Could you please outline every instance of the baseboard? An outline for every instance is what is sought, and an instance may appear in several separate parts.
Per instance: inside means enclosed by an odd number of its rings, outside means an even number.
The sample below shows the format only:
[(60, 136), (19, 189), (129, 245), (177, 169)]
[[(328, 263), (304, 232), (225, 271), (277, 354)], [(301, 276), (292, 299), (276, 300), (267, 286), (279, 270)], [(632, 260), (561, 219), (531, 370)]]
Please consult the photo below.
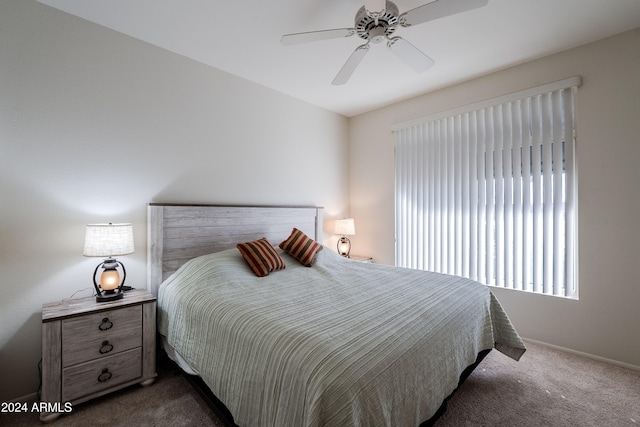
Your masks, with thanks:
[(35, 392), (33, 393), (27, 394), (27, 395), (15, 398), (10, 400), (10, 402), (29, 403), (36, 402), (37, 400), (37, 393)]
[(590, 359), (625, 368), (637, 371), (640, 371), (640, 366), (635, 365), (622, 362), (616, 360), (603, 357), (583, 352), (560, 346), (555, 345), (540, 341), (528, 338), (523, 338), (522, 337), (523, 341), (538, 345), (547, 347), (556, 350), (576, 355)]

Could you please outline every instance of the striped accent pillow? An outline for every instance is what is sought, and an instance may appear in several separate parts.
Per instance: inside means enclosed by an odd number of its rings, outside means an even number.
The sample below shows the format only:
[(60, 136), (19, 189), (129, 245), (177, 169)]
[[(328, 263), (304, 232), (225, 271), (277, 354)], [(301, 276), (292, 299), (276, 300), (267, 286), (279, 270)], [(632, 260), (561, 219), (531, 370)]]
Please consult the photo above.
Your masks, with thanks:
[(323, 248), (322, 245), (310, 238), (304, 233), (296, 228), (293, 228), (291, 235), (284, 241), (280, 243), (279, 247), (301, 262), (305, 266), (310, 267), (315, 260), (317, 253)]
[(259, 277), (267, 276), (270, 272), (285, 268), (284, 262), (273, 246), (268, 241), (265, 237), (252, 242), (241, 243), (236, 245), (243, 257), (254, 273)]

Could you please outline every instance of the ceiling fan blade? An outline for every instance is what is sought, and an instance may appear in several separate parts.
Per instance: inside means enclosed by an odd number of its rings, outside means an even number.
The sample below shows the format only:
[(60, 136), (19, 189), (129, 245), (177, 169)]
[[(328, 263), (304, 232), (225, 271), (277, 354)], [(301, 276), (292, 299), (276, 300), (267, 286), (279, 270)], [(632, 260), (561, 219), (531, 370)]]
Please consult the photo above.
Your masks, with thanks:
[(395, 37), (388, 40), (388, 46), (396, 56), (397, 56), (418, 73), (424, 72), (431, 67), (434, 63), (432, 59), (407, 41), (399, 37)]
[(400, 16), (400, 25), (407, 26), (415, 25), (430, 21), (469, 10), (485, 6), (489, 0), (436, 0), (432, 2), (410, 10)]
[(331, 39), (351, 36), (355, 34), (355, 29), (351, 28), (341, 28), (339, 29), (334, 29), (300, 33), (288, 34), (282, 36), (280, 40), (283, 45), (289, 45)]
[(368, 51), (369, 49), (369, 44), (367, 43), (356, 48), (356, 49), (350, 56), (346, 62), (336, 76), (332, 82), (333, 85), (342, 85), (346, 83), (349, 79), (353, 73)]
[(367, 11), (371, 13), (378, 13), (383, 12), (386, 8), (386, 0), (364, 0), (364, 6)]

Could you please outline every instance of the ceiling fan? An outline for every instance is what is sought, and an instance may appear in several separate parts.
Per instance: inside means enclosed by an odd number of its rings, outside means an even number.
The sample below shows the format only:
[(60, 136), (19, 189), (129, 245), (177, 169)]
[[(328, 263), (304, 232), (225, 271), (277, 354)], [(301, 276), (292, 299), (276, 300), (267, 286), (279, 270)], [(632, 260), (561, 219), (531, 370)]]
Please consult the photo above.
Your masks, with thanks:
[(489, 0), (436, 0), (400, 14), (398, 8), (393, 2), (386, 0), (364, 0), (364, 5), (356, 12), (354, 28), (342, 28), (308, 32), (288, 34), (282, 36), (281, 41), (282, 45), (288, 45), (344, 37), (350, 37), (356, 34), (367, 42), (357, 47), (332, 81), (332, 85), (342, 85), (347, 82), (368, 51), (371, 43), (379, 43), (385, 40), (392, 52), (418, 73), (423, 72), (430, 68), (434, 63), (432, 59), (403, 38), (397, 36), (393, 36), (398, 26), (408, 27), (480, 7), (485, 6)]

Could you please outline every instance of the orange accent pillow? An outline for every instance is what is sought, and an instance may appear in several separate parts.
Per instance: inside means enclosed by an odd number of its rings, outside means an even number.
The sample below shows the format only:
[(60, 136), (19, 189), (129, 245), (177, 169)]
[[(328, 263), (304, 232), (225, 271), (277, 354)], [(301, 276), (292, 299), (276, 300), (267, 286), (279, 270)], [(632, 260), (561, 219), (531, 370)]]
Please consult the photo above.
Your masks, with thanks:
[(284, 262), (274, 247), (270, 244), (266, 238), (261, 238), (259, 240), (237, 244), (236, 246), (251, 269), (258, 277), (262, 277), (266, 276), (273, 271), (286, 268)]
[(286, 240), (280, 243), (279, 247), (295, 258), (304, 265), (308, 267), (312, 266), (317, 254), (323, 247), (322, 245), (310, 238), (304, 233), (296, 228), (293, 228), (292, 232)]

